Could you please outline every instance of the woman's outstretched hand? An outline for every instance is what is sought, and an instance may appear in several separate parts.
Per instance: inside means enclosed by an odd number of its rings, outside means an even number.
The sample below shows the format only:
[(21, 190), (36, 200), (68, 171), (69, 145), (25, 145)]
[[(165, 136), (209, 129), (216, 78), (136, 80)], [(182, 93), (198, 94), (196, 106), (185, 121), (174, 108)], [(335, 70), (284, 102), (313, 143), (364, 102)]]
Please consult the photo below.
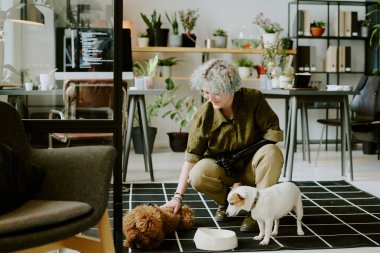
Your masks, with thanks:
[(178, 198), (173, 197), (172, 199), (162, 206), (163, 207), (165, 207), (173, 209), (173, 213), (175, 214), (180, 210), (181, 206), (181, 200)]

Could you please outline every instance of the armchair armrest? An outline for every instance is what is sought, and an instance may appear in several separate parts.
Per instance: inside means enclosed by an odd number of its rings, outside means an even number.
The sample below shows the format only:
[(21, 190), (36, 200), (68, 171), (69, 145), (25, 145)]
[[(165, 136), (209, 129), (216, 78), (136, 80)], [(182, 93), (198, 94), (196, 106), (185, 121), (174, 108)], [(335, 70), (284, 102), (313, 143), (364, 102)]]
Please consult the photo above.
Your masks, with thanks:
[(99, 199), (108, 199), (108, 190), (110, 186), (110, 182), (116, 154), (116, 149), (112, 146), (85, 146), (79, 147), (48, 149), (33, 149), (30, 154), (30, 161), (40, 168), (46, 170), (46, 176), (40, 191), (36, 197), (37, 199), (62, 200), (78, 201), (85, 202), (92, 206), (99, 202)]

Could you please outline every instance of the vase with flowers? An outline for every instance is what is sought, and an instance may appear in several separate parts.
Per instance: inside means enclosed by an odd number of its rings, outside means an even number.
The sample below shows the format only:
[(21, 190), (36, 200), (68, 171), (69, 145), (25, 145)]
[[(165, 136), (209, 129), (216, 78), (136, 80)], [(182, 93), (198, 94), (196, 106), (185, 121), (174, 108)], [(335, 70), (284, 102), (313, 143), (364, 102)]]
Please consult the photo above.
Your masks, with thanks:
[(256, 17), (254, 23), (260, 27), (265, 31), (262, 35), (263, 45), (264, 48), (268, 48), (272, 45), (277, 44), (278, 38), (279, 38), (279, 34), (283, 29), (280, 25), (279, 23), (273, 22), (269, 20), (271, 19), (265, 18), (263, 13), (259, 13)]

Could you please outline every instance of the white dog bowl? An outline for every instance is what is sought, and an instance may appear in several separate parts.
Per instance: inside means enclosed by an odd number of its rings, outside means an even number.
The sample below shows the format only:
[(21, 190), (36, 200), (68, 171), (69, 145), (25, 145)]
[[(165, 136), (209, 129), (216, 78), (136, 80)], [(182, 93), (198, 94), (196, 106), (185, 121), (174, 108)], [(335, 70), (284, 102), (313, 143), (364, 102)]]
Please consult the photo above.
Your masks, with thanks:
[(221, 229), (202, 228), (198, 228), (195, 234), (194, 239), (195, 244), (197, 249), (214, 251), (223, 250), (229, 250), (238, 247), (238, 241), (236, 235), (234, 231)]

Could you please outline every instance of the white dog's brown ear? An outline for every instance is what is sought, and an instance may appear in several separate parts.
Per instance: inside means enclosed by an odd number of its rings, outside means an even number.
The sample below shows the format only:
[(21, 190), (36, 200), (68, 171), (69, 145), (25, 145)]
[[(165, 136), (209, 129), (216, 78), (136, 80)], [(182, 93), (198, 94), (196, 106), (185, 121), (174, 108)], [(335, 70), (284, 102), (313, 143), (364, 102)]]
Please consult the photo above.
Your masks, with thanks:
[(237, 193), (237, 197), (241, 200), (244, 200), (245, 198), (245, 194), (239, 193)]
[(232, 189), (236, 188), (240, 186), (241, 186), (243, 185), (239, 182), (236, 183), (235, 182), (231, 188)]

